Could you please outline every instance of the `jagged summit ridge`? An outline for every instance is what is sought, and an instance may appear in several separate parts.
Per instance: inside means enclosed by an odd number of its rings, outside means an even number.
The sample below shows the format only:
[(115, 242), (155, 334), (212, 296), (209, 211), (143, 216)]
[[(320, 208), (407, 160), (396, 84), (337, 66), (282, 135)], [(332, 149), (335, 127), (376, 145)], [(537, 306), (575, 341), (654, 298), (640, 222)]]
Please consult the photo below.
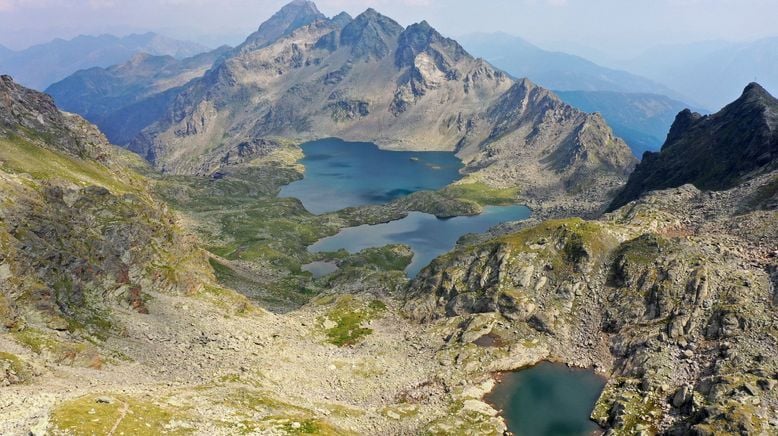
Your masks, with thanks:
[(399, 34), (404, 30), (402, 26), (390, 18), (378, 13), (375, 9), (370, 8), (355, 18), (343, 28), (340, 34), (340, 45), (350, 46), (352, 56), (356, 58), (371, 57), (380, 59), (386, 56), (391, 52), (393, 44)]
[(249, 36), (241, 47), (243, 48), (250, 47), (255, 48), (264, 46), (283, 36), (290, 34), (295, 30), (307, 25), (317, 20), (326, 19), (326, 16), (320, 12), (314, 2), (306, 0), (294, 0), (283, 7), (266, 21), (262, 23), (256, 32)]
[(716, 114), (705, 116), (686, 110), (679, 113), (668, 135), (667, 140), (659, 153), (646, 153), (643, 160), (629, 179), (628, 183), (611, 204), (610, 209), (615, 209), (637, 198), (644, 192), (675, 187), (690, 183), (703, 190), (715, 190), (728, 189), (752, 177), (778, 168), (778, 101), (757, 83), (751, 83), (744, 90), (743, 94)]
[[(242, 155), (241, 161), (253, 159), (246, 150), (266, 149), (249, 145), (275, 143), (279, 137), (299, 142), (326, 137), (373, 142), (387, 149), (454, 151), (464, 160), (469, 175), (497, 185), (528, 184), (521, 171), (543, 174), (532, 179), (524, 192), (543, 191), (544, 197), (571, 192), (573, 185), (581, 196), (592, 194), (596, 201), (605, 201), (605, 194), (621, 183), (635, 162), (628, 149), (600, 118), (573, 109), (542, 88), (514, 79), (481, 59), (472, 58), (455, 40), (445, 37), (424, 21), (406, 27), (371, 8), (353, 18), (344, 13), (328, 20), (309, 2), (292, 2), (272, 17), (240, 47), (221, 56), (205, 74), (169, 91), (145, 109), (142, 101), (122, 109), (121, 117), (132, 122), (132, 128), (118, 127), (118, 132), (129, 132), (143, 124), (142, 130), (125, 144), (166, 172), (185, 174), (211, 174), (227, 162), (237, 164), (224, 156)], [(599, 180), (594, 176), (602, 163)]]

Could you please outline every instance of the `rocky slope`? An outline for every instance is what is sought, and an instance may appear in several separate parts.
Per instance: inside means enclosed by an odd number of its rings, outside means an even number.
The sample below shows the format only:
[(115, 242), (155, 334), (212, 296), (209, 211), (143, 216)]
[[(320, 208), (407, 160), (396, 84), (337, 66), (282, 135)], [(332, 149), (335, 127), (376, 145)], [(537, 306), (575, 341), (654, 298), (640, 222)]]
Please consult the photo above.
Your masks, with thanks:
[[(778, 267), (778, 216), (775, 183), (778, 173), (773, 173), (712, 197), (689, 185), (672, 190), (655, 192), (595, 222), (572, 219), (549, 221), (478, 244), (466, 246), (435, 261), (410, 285), (405, 309), (410, 316), (425, 323), (459, 325), (459, 329), (446, 333), (464, 344), (486, 335), (504, 347), (480, 364), (493, 371), (510, 370), (546, 359), (595, 368), (610, 378), (592, 416), (599, 424), (620, 434), (769, 434), (776, 431), (778, 347), (775, 337), (776, 271)], [(753, 199), (767, 197), (771, 206), (754, 208)], [(457, 358), (462, 366), (476, 362), (466, 354)]]
[[(424, 22), (405, 27), (371, 9), (353, 19), (344, 13), (332, 19), (323, 18), (312, 3), (296, 1), (288, 5), (203, 76), (175, 90), (174, 95), (156, 100), (149, 109), (137, 103), (113, 118), (107, 132), (119, 139), (125, 139), (124, 133), (135, 130), (114, 125), (121, 120), (149, 119), (147, 113), (159, 114), (158, 103), (167, 104), (161, 117), (130, 142), (129, 147), (166, 172), (178, 174), (211, 174), (227, 163), (247, 161), (283, 138), (298, 141), (331, 136), (352, 140), (369, 140), (391, 149), (446, 150), (458, 152), (468, 165), (466, 172), (487, 183), (503, 186), (520, 186), (527, 197), (574, 195), (598, 205), (606, 201), (608, 191), (621, 184), (635, 162), (624, 142), (614, 136), (600, 116), (585, 114), (564, 104), (555, 95), (525, 80), (515, 81), (482, 60), (471, 57), (457, 42), (444, 37)], [(75, 92), (63, 83), (61, 89), (51, 89), (57, 95), (95, 95), (86, 85), (77, 83)]]
[(0, 214), (0, 319), (4, 329), (29, 340), (46, 336), (42, 331), (63, 332), (72, 347), (63, 346), (56, 351), (72, 354), (71, 359), (93, 358), (98, 365), (102, 357), (83, 344), (84, 338), (104, 337), (112, 331), (112, 308), (123, 308), (145, 313), (148, 292), (190, 293), (198, 291), (211, 280), (205, 257), (175, 224), (174, 216), (152, 197), (143, 178), (127, 168), (123, 161), (132, 157), (108, 144), (102, 134), (78, 116), (59, 112), (49, 96), (18, 86), (7, 76), (1, 76), (0, 85), (0, 201), (4, 205)]
[(688, 182), (703, 190), (720, 190), (729, 188), (756, 175), (775, 170), (778, 166), (778, 101), (759, 85), (753, 82), (746, 87), (741, 97), (716, 114), (705, 116), (686, 110), (678, 114), (660, 153), (647, 153), (624, 188), (609, 207), (614, 210), (648, 191), (680, 186)]
[[(453, 335), (466, 342), (488, 334), (505, 348), (483, 364), (492, 370), (514, 370), (516, 362), (531, 364), (544, 359), (597, 368), (610, 379), (591, 417), (618, 434), (768, 434), (776, 432), (778, 345), (775, 335), (778, 274), (778, 170), (769, 162), (758, 163), (757, 156), (769, 156), (774, 145), (772, 99), (756, 85), (750, 85), (741, 99), (727, 107), (724, 112), (705, 118), (681, 114), (659, 158), (645, 160), (640, 166), (650, 165), (672, 152), (674, 168), (700, 180), (715, 180), (723, 190), (708, 193), (688, 184), (673, 189), (653, 191), (592, 222), (576, 218), (547, 221), (518, 230), (493, 230), (491, 238), (473, 238), (463, 241), (459, 249), (436, 260), (413, 281), (406, 294), (405, 313), (424, 324), (448, 321), (461, 327)], [(632, 185), (647, 175), (640, 168), (629, 178)]]

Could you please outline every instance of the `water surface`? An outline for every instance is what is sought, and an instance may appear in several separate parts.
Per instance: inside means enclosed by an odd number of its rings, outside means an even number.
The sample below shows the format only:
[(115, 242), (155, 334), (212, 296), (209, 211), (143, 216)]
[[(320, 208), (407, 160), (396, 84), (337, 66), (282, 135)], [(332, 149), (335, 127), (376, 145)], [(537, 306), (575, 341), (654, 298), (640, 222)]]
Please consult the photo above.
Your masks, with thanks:
[(500, 382), (491, 393), (487, 395), (486, 400), (502, 412), (510, 431), (516, 435), (545, 436), (580, 436), (600, 433), (598, 425), (589, 419), (595, 404), (605, 385), (605, 380), (589, 370), (568, 368), (564, 365), (545, 362), (524, 370), (502, 374)]
[(348, 207), (386, 203), (397, 198), (422, 190), (438, 190), (459, 179), (462, 162), (451, 152), (406, 152), (381, 150), (373, 143), (347, 142), (332, 138), (311, 142), (301, 145), (305, 157), (300, 161), (306, 168), (304, 178), (284, 187), (279, 196), (299, 198), (310, 213), (319, 214), (335, 211)]
[(498, 224), (505, 222), (522, 220), (529, 217), (531, 211), (525, 206), (486, 207), (482, 214), (477, 216), (440, 219), (430, 214), (413, 212), (403, 219), (379, 225), (366, 225), (344, 229), (336, 235), (320, 240), (309, 248), (313, 252), (333, 252), (343, 249), (355, 253), (367, 248), (396, 244), (405, 244), (410, 246), (414, 252), (414, 259), (405, 271), (411, 278), (437, 257), (453, 249), (461, 236), (470, 233), (481, 233)]
[(320, 261), (316, 261), (302, 266), (302, 270), (308, 272), (312, 274), (314, 278), (318, 278), (323, 277), (332, 273), (338, 270), (338, 265), (334, 262)]

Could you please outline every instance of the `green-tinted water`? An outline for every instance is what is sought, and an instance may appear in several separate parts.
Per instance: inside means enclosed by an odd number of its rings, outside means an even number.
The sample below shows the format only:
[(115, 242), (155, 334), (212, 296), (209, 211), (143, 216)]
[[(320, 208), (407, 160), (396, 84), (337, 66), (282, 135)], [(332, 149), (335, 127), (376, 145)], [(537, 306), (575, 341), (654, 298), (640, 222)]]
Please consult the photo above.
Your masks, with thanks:
[(576, 436), (599, 434), (599, 426), (589, 419), (594, 406), (605, 385), (605, 380), (589, 370), (581, 369), (571, 369), (564, 365), (549, 363), (542, 363), (530, 368), (515, 372), (502, 374), (500, 382), (485, 399), (501, 411), (511, 432), (519, 436)]

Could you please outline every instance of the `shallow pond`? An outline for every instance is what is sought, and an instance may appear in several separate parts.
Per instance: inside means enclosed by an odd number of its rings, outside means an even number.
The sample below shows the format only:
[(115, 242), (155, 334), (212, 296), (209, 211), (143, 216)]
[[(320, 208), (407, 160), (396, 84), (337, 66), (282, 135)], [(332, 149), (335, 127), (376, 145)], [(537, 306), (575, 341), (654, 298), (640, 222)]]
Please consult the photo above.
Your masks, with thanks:
[(413, 212), (403, 219), (379, 225), (366, 225), (344, 229), (336, 235), (320, 240), (308, 249), (313, 252), (333, 252), (343, 249), (355, 253), (367, 248), (396, 244), (406, 244), (414, 250), (414, 259), (405, 271), (412, 278), (436, 257), (452, 250), (461, 236), (470, 233), (481, 233), (498, 224), (505, 222), (522, 220), (529, 217), (531, 211), (525, 206), (517, 206), (487, 207), (482, 214), (475, 216), (440, 219), (430, 214)]
[(334, 262), (320, 261), (316, 261), (302, 266), (302, 270), (308, 272), (312, 274), (314, 278), (319, 278), (330, 274), (338, 270), (338, 265)]
[(517, 436), (580, 436), (600, 433), (598, 425), (589, 419), (595, 404), (605, 385), (606, 380), (590, 370), (569, 368), (564, 365), (545, 362), (530, 368), (515, 372), (501, 374), (500, 382), (485, 399), (501, 411), (510, 431)]
[(376, 145), (369, 143), (346, 142), (335, 138), (330, 138), (311, 142), (301, 145), (305, 157), (300, 161), (305, 167), (305, 175), (303, 179), (286, 186), (280, 191), (280, 196), (298, 198), (309, 212), (319, 214), (335, 211), (349, 207), (373, 204), (382, 204), (417, 191), (440, 189), (459, 179), (462, 162), (451, 152), (404, 152), (380, 150)]

